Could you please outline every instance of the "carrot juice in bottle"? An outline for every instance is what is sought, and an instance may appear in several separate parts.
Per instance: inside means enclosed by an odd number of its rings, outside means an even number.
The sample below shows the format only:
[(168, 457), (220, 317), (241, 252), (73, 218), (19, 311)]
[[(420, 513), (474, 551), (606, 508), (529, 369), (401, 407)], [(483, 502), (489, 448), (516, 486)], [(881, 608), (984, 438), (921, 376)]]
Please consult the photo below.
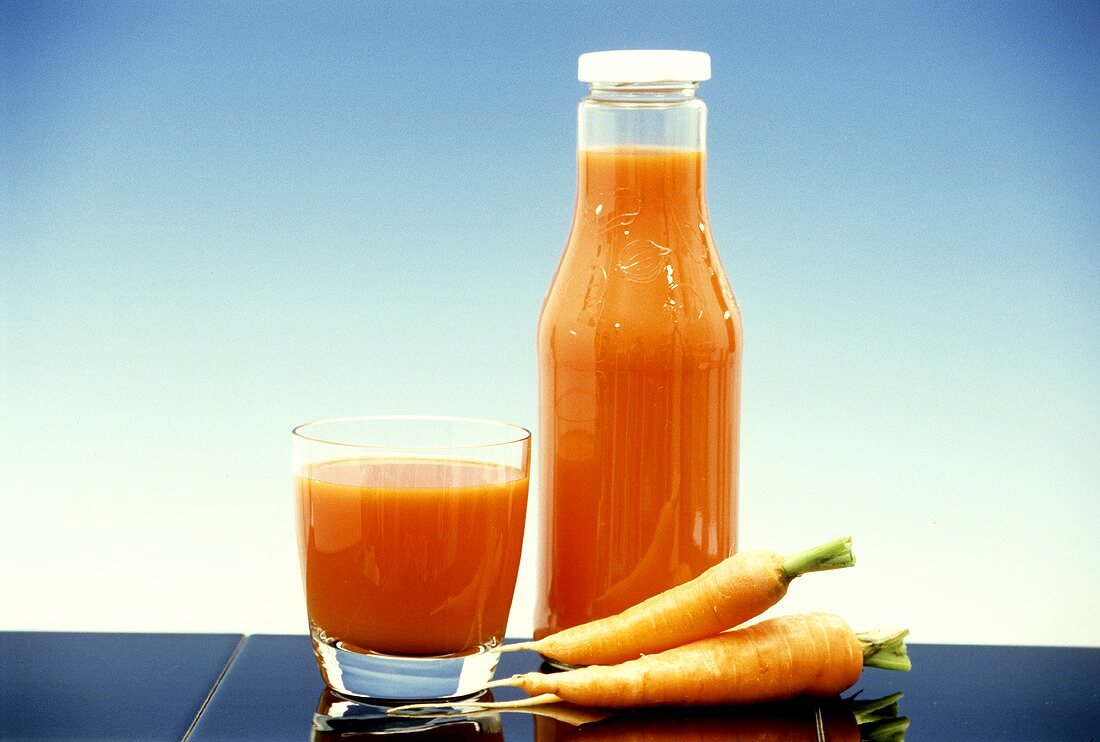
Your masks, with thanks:
[(541, 557), (535, 638), (612, 614), (693, 577), (729, 555), (736, 547), (740, 375), (742, 343), (740, 314), (712, 239), (705, 196), (705, 105), (696, 95), (697, 82), (710, 78), (710, 56), (699, 52), (623, 51), (581, 55), (578, 76), (591, 87), (579, 108), (576, 205), (571, 231), (539, 319)]

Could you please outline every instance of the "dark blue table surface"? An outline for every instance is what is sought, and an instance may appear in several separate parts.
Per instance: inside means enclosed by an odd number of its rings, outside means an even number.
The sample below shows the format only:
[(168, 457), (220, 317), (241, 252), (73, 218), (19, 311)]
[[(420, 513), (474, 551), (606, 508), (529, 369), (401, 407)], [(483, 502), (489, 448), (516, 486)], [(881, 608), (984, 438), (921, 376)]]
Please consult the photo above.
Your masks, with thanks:
[(0, 739), (141, 740), (181, 740), (188, 732), (243, 639), (243, 635), (4, 632), (0, 634)]
[[(352, 703), (324, 691), (306, 636), (222, 635), (0, 633), (0, 739), (72, 739), (313, 740), (389, 736), (396, 742), (445, 739), (528, 741), (636, 739), (642, 730), (655, 739), (758, 739), (762, 733), (789, 739), (818, 740), (807, 704), (787, 704), (749, 711), (671, 712), (618, 716), (580, 726), (514, 713), (440, 719), (388, 721), (373, 707)], [(900, 712), (911, 720), (906, 740), (1100, 740), (1100, 649), (911, 644), (914, 669), (909, 674), (868, 669), (855, 687), (864, 699), (901, 692)], [(527, 652), (505, 655), (497, 676), (537, 669), (539, 659)], [(843, 707), (837, 703), (824, 705), (827, 717)], [(497, 695), (498, 700), (522, 695), (510, 690)]]

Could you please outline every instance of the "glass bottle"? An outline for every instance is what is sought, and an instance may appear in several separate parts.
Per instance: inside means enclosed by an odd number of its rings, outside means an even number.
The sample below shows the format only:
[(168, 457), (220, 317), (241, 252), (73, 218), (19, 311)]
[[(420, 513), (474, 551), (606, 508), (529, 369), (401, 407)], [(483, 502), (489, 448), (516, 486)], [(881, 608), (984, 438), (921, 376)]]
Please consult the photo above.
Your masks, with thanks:
[(698, 81), (709, 79), (710, 57), (700, 52), (632, 51), (581, 55), (579, 77), (591, 86), (578, 111), (578, 185), (572, 229), (539, 319), (541, 557), (534, 637), (615, 613), (695, 576), (732, 553), (736, 545), (740, 378), (742, 343), (741, 317), (711, 235), (704, 188), (706, 106), (696, 95)]

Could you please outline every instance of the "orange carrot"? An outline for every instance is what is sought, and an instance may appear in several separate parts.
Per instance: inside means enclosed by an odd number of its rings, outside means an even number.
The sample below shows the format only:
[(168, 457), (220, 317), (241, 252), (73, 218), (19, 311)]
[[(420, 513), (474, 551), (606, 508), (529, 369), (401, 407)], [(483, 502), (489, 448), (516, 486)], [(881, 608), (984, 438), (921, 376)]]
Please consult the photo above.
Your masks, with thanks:
[(498, 651), (536, 650), (546, 658), (568, 665), (611, 665), (687, 644), (737, 626), (769, 609), (786, 594), (789, 583), (800, 574), (854, 565), (850, 537), (844, 537), (786, 558), (769, 551), (738, 552), (696, 578), (650, 598), (616, 615), (567, 629), (534, 641), (502, 646)]
[(800, 696), (834, 696), (857, 682), (864, 664), (895, 669), (908, 669), (909, 664), (902, 641), (907, 631), (856, 635), (841, 618), (830, 614), (817, 613), (776, 618), (614, 666), (593, 666), (556, 673), (529, 673), (489, 683), (486, 687), (516, 686), (535, 697), (508, 704), (491, 704), (495, 708), (567, 701), (574, 704), (601, 707), (636, 707), (670, 705), (699, 706), (783, 700)]

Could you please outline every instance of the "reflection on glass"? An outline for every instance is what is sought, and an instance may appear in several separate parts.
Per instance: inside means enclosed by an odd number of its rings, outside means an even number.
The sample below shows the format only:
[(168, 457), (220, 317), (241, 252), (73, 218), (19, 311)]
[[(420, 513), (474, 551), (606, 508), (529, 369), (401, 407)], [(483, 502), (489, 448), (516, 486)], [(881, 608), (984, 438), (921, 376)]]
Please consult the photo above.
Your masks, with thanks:
[[(387, 715), (387, 708), (350, 700), (327, 689), (321, 693), (313, 719), (311, 739), (317, 741), (324, 740), (353, 739), (401, 735), (395, 742), (421, 742), (446, 740), (488, 742), (502, 742), (504, 738), (499, 712), (479, 711), (467, 714), (451, 714), (444, 716), (399, 716)], [(491, 694), (487, 694), (478, 700), (493, 701)]]
[(768, 740), (793, 742), (903, 742), (909, 721), (898, 713), (900, 693), (878, 699), (861, 701), (839, 699), (823, 701), (798, 700), (781, 703), (711, 709), (636, 710), (584, 721), (552, 713), (551, 706), (537, 712), (535, 738), (537, 742), (553, 742), (579, 740), (611, 742), (698, 740), (741, 742)]

